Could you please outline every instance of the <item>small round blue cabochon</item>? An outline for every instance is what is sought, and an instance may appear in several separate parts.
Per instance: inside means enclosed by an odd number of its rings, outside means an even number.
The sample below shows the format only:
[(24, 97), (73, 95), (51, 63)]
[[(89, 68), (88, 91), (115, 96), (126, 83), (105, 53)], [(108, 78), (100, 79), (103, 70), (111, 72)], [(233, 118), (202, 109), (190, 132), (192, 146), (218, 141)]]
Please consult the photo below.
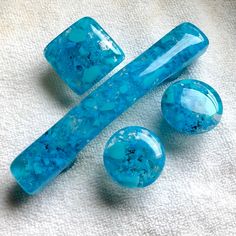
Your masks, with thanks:
[(188, 79), (184, 80), (178, 81), (167, 88), (163, 95), (161, 103), (162, 112), (165, 119), (173, 128), (180, 132), (188, 134), (197, 134), (206, 132), (214, 128), (220, 121), (223, 111), (223, 107), (221, 99), (219, 95), (212, 87), (205, 83), (197, 80)]
[(155, 134), (148, 130), (144, 128), (136, 126), (131, 126), (122, 129), (113, 134), (106, 144), (104, 152), (104, 164), (107, 171), (114, 181), (125, 187), (134, 188), (141, 188), (149, 185), (153, 183), (159, 176), (164, 166), (165, 162), (165, 156), (164, 149), (159, 138)]

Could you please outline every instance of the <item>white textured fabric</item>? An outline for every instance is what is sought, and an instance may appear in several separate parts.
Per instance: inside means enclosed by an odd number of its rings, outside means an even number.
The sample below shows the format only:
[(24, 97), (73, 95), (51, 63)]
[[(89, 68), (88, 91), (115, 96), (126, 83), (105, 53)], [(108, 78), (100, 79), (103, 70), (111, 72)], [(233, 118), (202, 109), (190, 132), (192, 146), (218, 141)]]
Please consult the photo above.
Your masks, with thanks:
[[(73, 0), (14, 0), (0, 0), (0, 29), (0, 131), (0, 235), (137, 235), (236, 235), (236, 75), (236, 0), (195, 0), (171, 1), (153, 0), (149, 1), (133, 0)], [(106, 129), (80, 153), (78, 161), (70, 170), (61, 175), (40, 194), (33, 197), (26, 197), (15, 184), (9, 170), (9, 165), (18, 154), (58, 120), (74, 105), (80, 101), (81, 97), (74, 95), (60, 79), (56, 76), (43, 57), (43, 50), (47, 43), (76, 20), (87, 15), (94, 17), (123, 48), (127, 56), (120, 68), (147, 48), (175, 26), (184, 21), (193, 22), (203, 30), (209, 38), (210, 44), (208, 51), (192, 66), (180, 78), (192, 77), (208, 83), (218, 91), (224, 103), (224, 115), (221, 123), (215, 130), (199, 136), (187, 137), (176, 133), (163, 122), (160, 110), (160, 100), (167, 83), (148, 94)], [(167, 152), (167, 162), (163, 173), (156, 183), (143, 190), (127, 190), (114, 185), (107, 176), (104, 170), (102, 160), (104, 144), (113, 132), (128, 125), (140, 125), (156, 132), (162, 140)]]

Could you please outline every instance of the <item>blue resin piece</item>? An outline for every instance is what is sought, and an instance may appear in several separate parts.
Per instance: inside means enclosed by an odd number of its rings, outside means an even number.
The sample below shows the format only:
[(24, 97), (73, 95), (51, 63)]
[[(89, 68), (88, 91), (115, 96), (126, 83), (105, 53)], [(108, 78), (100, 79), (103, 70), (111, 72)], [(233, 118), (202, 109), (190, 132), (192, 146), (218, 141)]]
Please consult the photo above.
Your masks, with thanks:
[(51, 128), (17, 157), (13, 162), (11, 166), (11, 171), (13, 175), (22, 188), (30, 194), (36, 193), (44, 187), (75, 160), (78, 153), (82, 148), (105, 128), (109, 124), (129, 107), (150, 90), (161, 83), (168, 78), (174, 75), (190, 64), (205, 51), (208, 45), (208, 40), (204, 34), (195, 26), (189, 23), (183, 23), (171, 31), (159, 41), (134, 60), (127, 65), (90, 94), (69, 112)]
[(140, 187), (140, 188), (145, 187), (151, 184), (158, 178), (162, 171), (165, 163), (165, 156), (164, 149), (159, 139), (155, 134), (148, 130), (144, 128), (135, 126), (131, 126), (122, 129), (116, 132), (108, 141), (105, 148), (104, 153), (104, 164), (107, 171), (114, 181), (118, 183), (123, 186), (131, 188)]
[(206, 83), (196, 80), (189, 79), (187, 80), (182, 80), (175, 83), (168, 87), (163, 96), (161, 104), (162, 110), (163, 115), (166, 121), (174, 128), (178, 131), (189, 134), (197, 134), (201, 133), (206, 132), (214, 128), (219, 122), (221, 118), (223, 110), (222, 102), (220, 97), (216, 91)]
[(48, 44), (44, 51), (45, 56), (47, 60), (52, 66), (57, 73), (76, 93), (81, 94), (85, 92), (106, 75), (124, 59), (124, 54), (120, 48), (96, 21), (89, 17), (85, 17), (76, 22), (58, 36)]

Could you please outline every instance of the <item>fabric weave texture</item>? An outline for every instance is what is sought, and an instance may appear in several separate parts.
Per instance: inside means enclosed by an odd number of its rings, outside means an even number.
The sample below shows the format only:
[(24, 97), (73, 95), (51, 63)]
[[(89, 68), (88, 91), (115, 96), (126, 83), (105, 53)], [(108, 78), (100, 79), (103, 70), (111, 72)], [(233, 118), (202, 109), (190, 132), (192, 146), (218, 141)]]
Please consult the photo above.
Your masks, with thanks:
[[(0, 27), (0, 145), (0, 223), (1, 235), (110, 235), (201, 235), (228, 236), (236, 234), (236, 80), (235, 74), (236, 62), (236, 0), (196, 0), (168, 1), (154, 0), (145, 1), (139, 0), (119, 0), (115, 1), (103, 0), (37, 0), (1, 0), (0, 7), (1, 22)], [(110, 75), (133, 59), (181, 22), (189, 21), (195, 24), (208, 36), (210, 44), (206, 53), (183, 73), (178, 79), (191, 78), (204, 81), (216, 89), (223, 101), (224, 111), (221, 122), (214, 130), (201, 135), (187, 136), (177, 133), (166, 124), (161, 115), (161, 98), (164, 91), (173, 81), (168, 82), (150, 92), (110, 125), (80, 153), (78, 160), (68, 171), (63, 173), (39, 195), (29, 198), (17, 187), (8, 167), (16, 156), (49, 128), (85, 96), (77, 96), (62, 82), (44, 59), (43, 49), (52, 39), (77, 20), (85, 16), (90, 16), (97, 20), (126, 53), (126, 59)], [(161, 140), (166, 150), (166, 164), (163, 172), (155, 184), (143, 189), (131, 190), (119, 187), (110, 180), (104, 169), (102, 156), (106, 141), (117, 130), (130, 125), (141, 126), (153, 131)], [(105, 81), (109, 77), (105, 77), (99, 84)]]

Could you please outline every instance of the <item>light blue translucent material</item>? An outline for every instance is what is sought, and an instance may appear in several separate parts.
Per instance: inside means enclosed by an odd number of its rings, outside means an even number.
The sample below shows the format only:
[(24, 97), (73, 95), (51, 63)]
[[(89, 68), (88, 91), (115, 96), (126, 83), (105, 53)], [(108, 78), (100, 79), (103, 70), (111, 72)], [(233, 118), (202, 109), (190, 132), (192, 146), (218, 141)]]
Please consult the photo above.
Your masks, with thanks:
[(104, 153), (104, 164), (107, 171), (114, 181), (118, 183), (123, 186), (131, 188), (139, 187), (140, 188), (145, 187), (151, 184), (158, 178), (162, 171), (165, 163), (165, 156), (164, 149), (159, 139), (155, 134), (148, 130), (144, 128), (135, 126), (131, 126), (122, 129), (116, 132), (108, 141), (105, 148)]
[(47, 45), (44, 51), (45, 56), (48, 62), (50, 63), (57, 73), (76, 93), (81, 94), (85, 92), (108, 73), (124, 59), (124, 54), (118, 45), (114, 41), (102, 28), (96, 21), (89, 17), (85, 17), (76, 22), (63, 32)]
[(183, 23), (174, 29), (142, 54), (119, 71), (89, 95), (70, 111), (58, 122), (17, 157), (13, 162), (11, 166), (11, 171), (17, 181), (27, 193), (33, 194), (37, 192), (66, 168), (76, 159), (78, 152), (104, 128), (122, 113), (150, 90), (168, 78), (174, 75), (190, 64), (205, 51), (208, 45), (208, 40), (204, 34), (195, 26), (189, 23)]
[(210, 86), (203, 82), (196, 80), (189, 79), (179, 81), (169, 86), (163, 95), (162, 100), (162, 112), (164, 117), (169, 124), (174, 128), (180, 132), (191, 134), (196, 134), (206, 132), (214, 128), (219, 122), (221, 118), (223, 110), (223, 107), (221, 99), (217, 92)]

